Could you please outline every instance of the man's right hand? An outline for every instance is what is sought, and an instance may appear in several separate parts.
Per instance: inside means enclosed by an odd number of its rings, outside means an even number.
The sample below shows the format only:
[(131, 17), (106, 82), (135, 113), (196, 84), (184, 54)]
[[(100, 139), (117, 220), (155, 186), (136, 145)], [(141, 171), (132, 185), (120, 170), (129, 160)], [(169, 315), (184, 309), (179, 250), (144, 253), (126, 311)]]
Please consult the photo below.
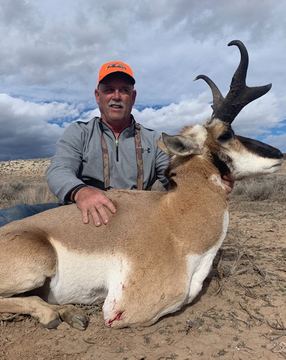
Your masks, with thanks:
[(103, 224), (107, 224), (109, 219), (106, 210), (107, 209), (112, 213), (116, 213), (116, 208), (110, 199), (106, 196), (106, 192), (102, 191), (102, 190), (86, 186), (80, 189), (76, 194), (74, 199), (78, 207), (81, 211), (82, 215), (82, 219), (85, 224), (89, 223), (89, 214), (91, 215), (96, 226), (101, 226), (103, 222)]

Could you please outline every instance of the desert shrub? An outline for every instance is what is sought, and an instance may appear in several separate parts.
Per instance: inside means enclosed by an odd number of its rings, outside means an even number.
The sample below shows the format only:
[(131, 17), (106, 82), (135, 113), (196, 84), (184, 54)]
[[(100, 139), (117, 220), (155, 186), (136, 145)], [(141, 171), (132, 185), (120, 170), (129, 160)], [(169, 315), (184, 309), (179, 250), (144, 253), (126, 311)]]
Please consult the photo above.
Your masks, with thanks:
[(272, 193), (273, 189), (274, 188), (270, 187), (268, 183), (264, 182), (254, 182), (254, 181), (246, 185), (245, 190), (246, 197), (247, 196), (250, 200), (255, 201), (259, 201), (268, 199)]
[(31, 186), (27, 187), (26, 191), (22, 192), (19, 193), (18, 200), (22, 203), (26, 203), (33, 204), (40, 203), (57, 202), (58, 200), (50, 191), (47, 185), (45, 184), (40, 184), (36, 186)]
[(275, 178), (275, 183), (277, 191), (278, 192), (282, 194), (286, 194), (286, 175), (284, 174), (280, 174), (282, 175), (276, 175)]
[(283, 174), (278, 174), (276, 175), (260, 177), (253, 179), (249, 179), (241, 181), (236, 182), (231, 196), (244, 196), (253, 201), (260, 201), (268, 199), (275, 199), (273, 198), (282, 199), (286, 199), (286, 176)]
[(26, 181), (18, 180), (13, 181), (2, 181), (0, 184), (0, 208), (8, 207), (17, 204), (21, 203), (34, 204), (41, 203), (58, 202), (58, 200), (52, 193), (49, 189), (47, 184), (45, 180), (39, 181), (35, 183), (31, 183)]
[(236, 182), (232, 191), (231, 196), (238, 196), (245, 195), (244, 183), (240, 181), (241, 182)]

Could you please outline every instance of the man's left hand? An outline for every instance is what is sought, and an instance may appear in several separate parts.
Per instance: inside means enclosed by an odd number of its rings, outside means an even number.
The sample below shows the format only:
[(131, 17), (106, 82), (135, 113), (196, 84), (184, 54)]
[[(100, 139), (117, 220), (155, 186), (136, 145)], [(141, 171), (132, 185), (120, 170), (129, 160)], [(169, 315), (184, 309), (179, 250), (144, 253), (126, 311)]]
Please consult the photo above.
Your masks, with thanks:
[(229, 178), (228, 176), (224, 175), (222, 179), (222, 182), (224, 186), (225, 190), (228, 196), (230, 194), (232, 190), (234, 185), (234, 181)]

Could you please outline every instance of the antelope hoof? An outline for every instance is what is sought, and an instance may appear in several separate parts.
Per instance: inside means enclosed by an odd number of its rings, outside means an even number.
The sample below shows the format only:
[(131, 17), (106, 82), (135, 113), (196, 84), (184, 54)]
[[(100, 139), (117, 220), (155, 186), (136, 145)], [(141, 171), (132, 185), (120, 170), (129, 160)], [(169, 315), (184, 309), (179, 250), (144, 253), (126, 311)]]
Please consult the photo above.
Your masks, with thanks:
[(83, 331), (87, 328), (88, 324), (88, 320), (84, 312), (78, 309), (73, 309), (72, 311), (70, 310), (65, 311), (62, 313), (61, 314), (61, 319), (72, 327), (79, 330)]
[(45, 328), (52, 329), (57, 329), (57, 328), (62, 322), (60, 318), (58, 318), (53, 320), (47, 324), (42, 324)]

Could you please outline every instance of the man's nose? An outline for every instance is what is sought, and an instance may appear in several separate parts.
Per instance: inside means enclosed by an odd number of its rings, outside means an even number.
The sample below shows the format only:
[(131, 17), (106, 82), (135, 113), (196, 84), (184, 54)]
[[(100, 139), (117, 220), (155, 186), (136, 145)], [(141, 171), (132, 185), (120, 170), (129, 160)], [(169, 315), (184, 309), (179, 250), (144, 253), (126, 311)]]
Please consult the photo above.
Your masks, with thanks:
[(115, 89), (113, 93), (113, 99), (117, 100), (115, 99), (121, 99), (121, 94), (119, 90), (120, 89)]

